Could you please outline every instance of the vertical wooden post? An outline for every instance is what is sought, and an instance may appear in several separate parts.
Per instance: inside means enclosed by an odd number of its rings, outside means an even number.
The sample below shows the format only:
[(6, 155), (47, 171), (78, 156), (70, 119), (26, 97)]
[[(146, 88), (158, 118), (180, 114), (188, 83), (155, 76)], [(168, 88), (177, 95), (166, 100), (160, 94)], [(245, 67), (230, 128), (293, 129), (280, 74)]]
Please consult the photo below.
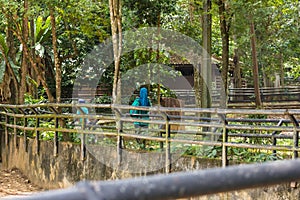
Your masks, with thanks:
[(9, 141), (8, 136), (8, 126), (7, 126), (9, 122), (9, 118), (7, 114), (7, 113), (6, 111), (5, 120), (5, 145), (8, 146), (8, 139)]
[[(163, 142), (159, 142), (160, 144), (160, 148), (162, 151), (164, 147), (164, 143)], [(161, 137), (163, 137), (163, 132), (161, 130), (159, 133), (159, 137), (163, 138)]]
[(116, 116), (116, 120), (117, 136), (117, 161), (119, 166), (122, 162), (122, 157), (123, 141), (124, 143), (123, 138), (121, 135), (121, 134), (123, 131), (123, 123), (121, 119), (121, 117), (122, 115), (120, 110), (116, 108), (114, 108)]
[(14, 129), (13, 127), (14, 133), (14, 142), (15, 148), (18, 148), (17, 139), (17, 127), (16, 129), (17, 123), (17, 119), (15, 111), (14, 114)]
[(226, 118), (225, 114), (219, 114), (219, 116), (221, 119), (223, 123), (222, 140), (222, 167), (226, 167), (228, 164), (228, 160), (227, 156), (228, 152), (228, 148), (226, 144), (228, 141), (228, 131), (226, 127), (226, 126), (228, 123), (226, 119)]
[[(277, 140), (275, 136), (278, 132), (279, 131), (274, 131), (272, 134), (272, 145), (275, 146), (277, 145)], [(278, 126), (282, 126), (283, 122), (283, 118), (282, 120), (281, 118), (277, 125)], [(273, 156), (277, 157), (275, 156), (277, 156), (277, 151), (275, 150), (272, 151)]]
[(58, 131), (57, 130), (59, 125), (59, 121), (57, 117), (55, 117), (55, 127), (56, 131), (55, 129), (54, 140), (54, 156), (57, 156), (58, 154)]
[(26, 153), (28, 151), (27, 146), (27, 134), (26, 129), (28, 122), (28, 120), (26, 116), (24, 114), (24, 125), (23, 134), (24, 138), (23, 145)]
[(86, 143), (86, 133), (85, 135), (84, 131), (86, 127), (86, 120), (84, 119), (82, 119), (81, 135), (81, 160), (85, 160), (86, 156), (86, 145), (85, 147)]
[[(298, 149), (299, 135), (299, 131), (298, 133), (297, 128), (299, 128), (299, 124), (295, 116), (287, 112), (288, 113), (286, 113), (292, 122), (294, 127), (293, 142), (294, 142), (293, 147), (294, 151), (293, 149), (293, 159), (297, 159), (298, 157), (298, 151), (295, 149)], [(290, 186), (293, 188), (295, 188), (297, 184), (297, 182), (295, 181), (291, 182), (290, 181)]]
[(36, 153), (39, 154), (40, 150), (40, 140), (39, 142), (40, 131), (38, 129), (40, 126), (40, 119), (38, 115), (36, 115), (36, 125), (35, 129), (36, 127), (35, 133), (36, 131), (36, 138), (35, 136), (36, 144)]
[(119, 166), (122, 162), (122, 157), (123, 141), (123, 137), (120, 135), (123, 131), (123, 122), (120, 121), (120, 128), (118, 130), (117, 147), (118, 160), (118, 164)]
[(297, 149), (299, 145), (298, 146), (299, 135), (299, 131), (298, 133), (297, 129), (299, 126), (299, 124), (297, 120), (294, 115), (288, 113), (288, 115), (292, 122), (294, 127), (294, 131), (293, 138), (294, 143), (293, 148), (294, 148), (293, 155), (293, 159), (299, 158), (298, 157), (298, 151), (295, 149)]
[(165, 113), (166, 126), (166, 130), (165, 141), (166, 145), (165, 150), (166, 148), (165, 157), (165, 173), (167, 173), (167, 174), (171, 172), (171, 162), (170, 143), (169, 138), (170, 140), (170, 125), (169, 123), (170, 119), (168, 115), (166, 114)]

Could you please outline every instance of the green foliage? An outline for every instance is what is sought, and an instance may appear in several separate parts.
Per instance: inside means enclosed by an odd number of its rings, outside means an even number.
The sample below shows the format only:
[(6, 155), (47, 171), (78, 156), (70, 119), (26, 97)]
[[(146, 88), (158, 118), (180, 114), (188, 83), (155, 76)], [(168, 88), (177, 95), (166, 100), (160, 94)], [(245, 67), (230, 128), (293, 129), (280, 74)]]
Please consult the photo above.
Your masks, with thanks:
[[(42, 131), (40, 134), (40, 139), (45, 140), (53, 140), (55, 136), (55, 131)], [(53, 122), (52, 121), (50, 122), (42, 122), (40, 125), (40, 127), (51, 128), (55, 128), (55, 126)], [(58, 135), (58, 140), (60, 141), (62, 138), (62, 133), (59, 132)]]
[(228, 154), (230, 159), (234, 161), (241, 162), (251, 163), (252, 162), (261, 162), (272, 161), (280, 159), (284, 159), (279, 155), (275, 155), (271, 152), (254, 150), (250, 149), (240, 148), (235, 148), (231, 147), (229, 148), (228, 149)]
[[(112, 99), (111, 96), (105, 95), (103, 96), (97, 97), (93, 99), (91, 103), (100, 104), (110, 104), (112, 103)], [(95, 112), (98, 114), (109, 113), (111, 112), (111, 109), (109, 108), (95, 108)]]
[[(60, 60), (63, 67), (62, 71), (63, 75), (62, 80), (63, 89), (72, 87), (75, 79), (82, 66), (83, 61), (93, 48), (110, 36), (110, 26), (108, 1), (73, 0), (69, 1), (45, 1), (39, 0), (30, 2), (29, 12), (25, 13), (21, 2), (1, 0), (0, 5), (2, 9), (0, 16), (0, 44), (4, 51), (4, 55), (8, 54), (9, 48), (6, 43), (5, 33), (10, 27), (16, 34), (17, 28), (22, 28), (22, 17), (27, 16), (30, 22), (29, 29), (34, 29), (34, 34), (29, 34), (28, 45), (35, 44), (29, 48), (35, 50), (37, 55), (43, 59), (43, 69), (51, 74), (55, 72), (51, 36), (51, 27), (49, 15), (49, 7), (54, 8), (56, 21)], [(300, 77), (299, 16), (299, 2), (291, 0), (262, 1), (228, 0), (226, 4), (228, 8), (225, 14), (226, 19), (230, 20), (230, 57), (233, 58), (233, 48), (239, 48), (242, 67), (242, 74), (250, 88), (252, 84), (252, 65), (249, 35), (249, 20), (252, 16), (255, 24), (260, 77), (262, 86), (270, 86), (275, 77), (274, 73), (279, 71), (282, 66), (290, 70), (285, 75), (296, 79)], [(124, 0), (122, 7), (122, 22), (123, 30), (135, 29), (140, 27), (157, 26), (170, 30), (177, 31), (192, 38), (200, 44), (202, 39), (201, 20), (203, 12), (202, 0), (144, 0), (138, 1)], [(140, 49), (122, 56), (121, 71), (126, 72), (131, 69), (144, 64), (153, 63), (169, 64), (172, 52), (162, 50), (157, 53), (154, 39), (152, 49)], [(222, 52), (218, 7), (216, 1), (212, 1), (212, 54), (221, 58)], [(18, 66), (21, 66), (20, 53), (22, 49), (15, 48), (21, 46), (15, 34), (12, 54), (11, 63), (18, 79), (20, 75)], [(101, 81), (112, 85), (114, 70), (113, 65), (109, 65)], [(3, 76), (5, 64), (1, 58), (0, 81)], [(53, 77), (47, 77), (49, 82), (53, 85)], [(35, 22), (32, 27), (31, 21)], [(157, 34), (156, 38), (161, 37)]]
[[(150, 26), (157, 26), (159, 22), (160, 16), (161, 14), (174, 12), (175, 8), (176, 0), (155, 0), (157, 1), (147, 0), (136, 1), (128, 0), (123, 0), (123, 4), (126, 10), (133, 13), (130, 16), (134, 17), (135, 24), (131, 24), (135, 27), (142, 26), (140, 25), (146, 24)], [(125, 18), (127, 13), (125, 13), (124, 12)]]
[(100, 96), (93, 99), (92, 103), (101, 104), (111, 104), (112, 102), (112, 101), (111, 97), (107, 95), (102, 95), (104, 96)]
[(221, 147), (206, 146), (194, 145), (190, 145), (192, 146), (188, 147), (184, 153), (184, 155), (190, 155), (198, 157), (207, 158), (216, 158), (220, 156), (221, 151)]
[(6, 37), (2, 34), (0, 34), (0, 43), (1, 49), (2, 49), (4, 54), (6, 55), (4, 56), (7, 56), (9, 48), (8, 50), (8, 48), (6, 42)]
[(31, 94), (27, 93), (25, 93), (24, 99), (24, 103), (27, 104), (36, 104), (41, 103), (46, 101), (45, 96), (44, 98), (45, 94), (45, 90), (44, 89), (40, 89), (40, 90), (39, 94), (40, 92), (39, 98), (34, 98)]
[(0, 83), (2, 83), (5, 72), (5, 69), (6, 65), (5, 61), (2, 61), (0, 64)]
[[(261, 83), (267, 83), (267, 85), (260, 85), (265, 87), (270, 86), (270, 82), (274, 80), (275, 72), (280, 72), (281, 66), (291, 63), (290, 67), (294, 69), (298, 67), (300, 62), (292, 62), (294, 59), (299, 57), (299, 45), (294, 45), (299, 43), (299, 37), (297, 36), (299, 31), (299, 24), (297, 21), (299, 14), (297, 3), (294, 1), (289, 0), (287, 1), (280, 0), (276, 1), (259, 1), (254, 3), (253, 1), (229, 1), (234, 14), (234, 23), (232, 23), (233, 30), (236, 40), (236, 45), (241, 51), (241, 60), (243, 63), (243, 74), (248, 83), (252, 81), (252, 74), (251, 66), (252, 66), (250, 45), (249, 38), (249, 20), (251, 16), (255, 24), (255, 31), (257, 42), (257, 53), (260, 69), (260, 73)], [(281, 74), (282, 76), (286, 76), (286, 74)]]

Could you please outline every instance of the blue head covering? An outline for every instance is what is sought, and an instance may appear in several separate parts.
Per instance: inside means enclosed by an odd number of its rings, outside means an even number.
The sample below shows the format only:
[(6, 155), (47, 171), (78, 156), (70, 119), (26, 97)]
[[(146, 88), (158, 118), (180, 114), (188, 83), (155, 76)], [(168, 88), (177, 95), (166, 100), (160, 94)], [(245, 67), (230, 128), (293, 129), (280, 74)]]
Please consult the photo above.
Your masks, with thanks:
[(81, 103), (85, 103), (85, 100), (83, 99), (79, 99), (78, 102)]
[(140, 89), (140, 105), (143, 106), (149, 106), (149, 102), (148, 98), (147, 89), (143, 87), (143, 88)]

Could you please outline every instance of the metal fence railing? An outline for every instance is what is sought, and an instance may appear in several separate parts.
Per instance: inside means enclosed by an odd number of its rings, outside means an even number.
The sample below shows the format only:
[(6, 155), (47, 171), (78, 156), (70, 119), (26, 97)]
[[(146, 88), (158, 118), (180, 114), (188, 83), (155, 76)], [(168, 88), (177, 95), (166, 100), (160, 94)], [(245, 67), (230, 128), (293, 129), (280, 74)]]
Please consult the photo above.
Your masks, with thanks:
[[(26, 148), (26, 139), (23, 144), (17, 144), (17, 137), (34, 137), (37, 143), (49, 132), (53, 133), (50, 139), (54, 142), (53, 153), (57, 155), (59, 141), (64, 139), (63, 136), (73, 134), (80, 135), (82, 160), (85, 156), (85, 146), (94, 137), (94, 143), (101, 142), (102, 136), (111, 138), (117, 149), (130, 148), (127, 141), (144, 140), (146, 144), (152, 141), (152, 150), (159, 149), (166, 152), (165, 157), (165, 171), (169, 170), (175, 143), (177, 150), (181, 148), (185, 151), (192, 148), (197, 156), (221, 157), (223, 166), (227, 166), (229, 161), (246, 161), (242, 159), (252, 158), (256, 161), (297, 158), (299, 150), (299, 124), (300, 110), (293, 109), (261, 110), (235, 109), (215, 109), (160, 107), (135, 107), (124, 105), (82, 104), (44, 104), (22, 105), (0, 105), (1, 123), (5, 136), (5, 144), (8, 145), (8, 135), (12, 134), (17, 148)], [(129, 109), (149, 110), (149, 119), (140, 119), (129, 114)], [(140, 134), (132, 123), (137, 121), (148, 123), (149, 127), (146, 134)], [(88, 115), (76, 111), (83, 106), (87, 107), (90, 111)], [(76, 125), (83, 117), (89, 121), (84, 120), (79, 129), (74, 129), (80, 125)], [(39, 152), (39, 144), (35, 150)]]
[[(111, 138), (116, 149), (130, 148), (128, 141), (144, 140), (148, 146), (151, 141), (151, 149), (159, 149), (165, 152), (165, 172), (169, 173), (175, 143), (177, 150), (181, 148), (185, 151), (193, 148), (196, 156), (210, 156), (221, 158), (223, 167), (228, 166), (231, 161), (248, 162), (247, 157), (260, 162), (283, 159), (287, 160), (298, 158), (299, 146), (299, 126), (300, 110), (294, 109), (261, 110), (239, 109), (219, 109), (215, 108), (205, 109), (198, 108), (150, 107), (135, 107), (124, 105), (87, 104), (46, 104), (18, 105), (12, 105), (0, 104), (1, 127), (4, 132), (4, 144), (7, 148), (9, 138), (13, 138), (16, 148), (22, 148), (26, 151), (26, 138), (23, 144), (17, 144), (17, 137), (33, 137), (39, 143), (45, 133), (53, 132), (53, 154), (58, 154), (58, 145), (63, 136), (73, 134), (80, 135), (81, 147), (81, 158), (85, 158), (86, 145), (90, 138), (94, 138), (94, 143), (101, 142), (102, 136)], [(80, 184), (69, 190), (46, 193), (45, 199), (61, 199), (65, 194), (73, 193), (72, 199), (118, 199), (119, 195), (125, 195), (124, 199), (136, 199), (131, 195), (136, 195), (132, 191), (137, 191), (142, 199), (168, 199), (167, 197), (176, 197), (190, 196), (223, 191), (267, 184), (274, 184), (284, 181), (289, 181), (300, 178), (299, 160), (283, 162), (277, 162), (273, 164), (259, 165), (259, 170), (254, 170), (252, 165), (214, 170), (210, 170), (193, 174), (175, 174), (171, 176), (161, 176), (143, 179), (115, 182), (101, 182), (96, 184), (88, 183)], [(137, 121), (150, 124), (146, 134), (139, 134), (133, 123)], [(149, 112), (148, 118), (138, 118), (129, 114), (130, 109), (145, 110)], [(176, 184), (175, 178), (179, 184), (190, 186), (181, 190), (176, 187), (169, 188), (164, 186)], [(193, 176), (205, 176), (205, 185), (201, 182), (194, 182)], [(234, 176), (228, 176), (227, 179), (231, 178), (230, 184), (222, 181), (222, 175), (234, 173)], [(88, 107), (89, 115), (78, 111), (82, 107)], [(245, 183), (241, 183), (247, 173), (249, 178)], [(245, 170), (245, 174), (236, 172), (235, 170)], [(156, 182), (161, 182), (160, 188), (155, 186)], [(147, 189), (143, 189), (143, 183), (147, 183)], [(121, 188), (126, 188), (126, 193), (122, 192)], [(154, 195), (155, 198), (149, 198), (149, 194)], [(39, 144), (35, 150), (39, 152)], [(109, 186), (110, 190), (102, 189)], [(213, 176), (214, 172), (220, 176)], [(284, 165), (281, 170), (278, 166)], [(270, 174), (266, 172), (268, 167)], [(210, 180), (215, 182), (208, 184)], [(56, 197), (59, 193), (62, 197)]]
[[(286, 107), (291, 106), (295, 107), (295, 105), (300, 107), (300, 88), (299, 84), (294, 86), (287, 86), (275, 88), (276, 87), (268, 87), (260, 88), (260, 94), (262, 103), (271, 107), (276, 105), (276, 103), (280, 103), (285, 105)], [(233, 106), (238, 107), (254, 107), (255, 103), (255, 93), (254, 88), (228, 88), (228, 99), (227, 103), (229, 107)], [(184, 101), (187, 106), (195, 105), (195, 90), (174, 90), (178, 98)], [(211, 91), (212, 103), (218, 105), (220, 102), (220, 96), (221, 92), (215, 89)], [(292, 102), (294, 105), (291, 105)]]

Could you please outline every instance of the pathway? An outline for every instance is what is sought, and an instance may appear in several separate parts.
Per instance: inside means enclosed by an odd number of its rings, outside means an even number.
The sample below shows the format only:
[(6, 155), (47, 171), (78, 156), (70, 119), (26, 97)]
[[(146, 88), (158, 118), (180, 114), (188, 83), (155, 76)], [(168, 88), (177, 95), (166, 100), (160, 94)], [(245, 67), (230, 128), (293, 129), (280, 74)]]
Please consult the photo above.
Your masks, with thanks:
[(42, 191), (43, 189), (31, 183), (29, 179), (21, 173), (21, 171), (17, 169), (6, 170), (2, 170), (1, 165), (0, 163), (0, 197), (1, 199), (5, 199), (4, 197), (20, 196), (24, 196), (32, 194), (35, 192)]

